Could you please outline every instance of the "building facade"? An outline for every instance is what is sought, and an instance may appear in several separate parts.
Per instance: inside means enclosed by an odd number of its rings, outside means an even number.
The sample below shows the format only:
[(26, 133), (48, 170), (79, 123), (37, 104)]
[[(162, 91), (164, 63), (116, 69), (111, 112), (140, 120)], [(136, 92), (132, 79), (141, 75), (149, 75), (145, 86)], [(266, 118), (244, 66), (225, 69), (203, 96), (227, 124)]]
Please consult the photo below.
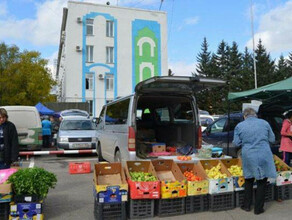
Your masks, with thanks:
[(57, 68), (57, 77), (60, 87), (58, 99), (63, 102), (90, 102), (92, 105), (92, 114), (97, 117), (103, 105), (110, 101), (123, 96), (131, 94), (134, 90), (136, 84), (145, 79), (155, 76), (167, 75), (167, 20), (165, 12), (144, 10), (88, 3), (74, 2), (68, 1), (68, 8), (63, 8), (63, 17), (60, 40)]

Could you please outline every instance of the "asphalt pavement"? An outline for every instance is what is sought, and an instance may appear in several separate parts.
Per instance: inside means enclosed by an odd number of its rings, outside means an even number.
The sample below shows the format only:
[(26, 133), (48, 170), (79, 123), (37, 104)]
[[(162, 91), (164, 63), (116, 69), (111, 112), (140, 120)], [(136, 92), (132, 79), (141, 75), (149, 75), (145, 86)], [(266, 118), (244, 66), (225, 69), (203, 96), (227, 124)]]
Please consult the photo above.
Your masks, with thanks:
[[(50, 155), (46, 156), (36, 156), (27, 161), (22, 162), (24, 167), (32, 166), (42, 167), (51, 172), (56, 173), (58, 180), (58, 182), (55, 188), (50, 190), (47, 197), (44, 202), (44, 210), (43, 210), (45, 219), (52, 220), (94, 220), (93, 209), (94, 205), (93, 192), (93, 173), (87, 174), (69, 174), (69, 162), (84, 162), (86, 161), (91, 162), (92, 168), (94, 163), (98, 162), (97, 157), (93, 155), (74, 155), (57, 157), (54, 155)], [(170, 217), (165, 217), (161, 219), (168, 220), (182, 219), (186, 220), (197, 219), (203, 220), (207, 219), (230, 220), (256, 219), (275, 220), (273, 219), (282, 220), (292, 219), (292, 200), (285, 200), (287, 201), (280, 202), (274, 201), (266, 203), (265, 208), (266, 212), (258, 216), (254, 215), (253, 212), (245, 212), (238, 208), (227, 211), (211, 212), (211, 211), (199, 213)]]

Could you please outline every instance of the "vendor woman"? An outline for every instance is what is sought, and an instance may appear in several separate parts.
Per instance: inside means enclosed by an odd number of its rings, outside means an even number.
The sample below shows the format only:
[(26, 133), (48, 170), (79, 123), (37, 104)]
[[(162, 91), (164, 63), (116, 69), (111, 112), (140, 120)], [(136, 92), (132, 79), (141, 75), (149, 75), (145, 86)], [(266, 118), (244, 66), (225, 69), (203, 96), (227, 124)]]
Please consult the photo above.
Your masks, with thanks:
[(255, 200), (254, 214), (258, 215), (264, 212), (265, 189), (267, 181), (267, 178), (276, 178), (276, 171), (274, 163), (273, 157), (269, 143), (275, 142), (275, 136), (268, 122), (264, 120), (257, 118), (255, 110), (251, 108), (246, 108), (243, 113), (244, 117), (244, 121), (240, 123), (235, 127), (233, 143), (236, 146), (242, 146), (242, 157), (243, 171), (245, 179), (245, 184), (244, 203), (241, 208), (246, 211), (250, 211), (252, 202), (253, 194), (253, 186), (255, 179), (257, 184), (257, 188)]

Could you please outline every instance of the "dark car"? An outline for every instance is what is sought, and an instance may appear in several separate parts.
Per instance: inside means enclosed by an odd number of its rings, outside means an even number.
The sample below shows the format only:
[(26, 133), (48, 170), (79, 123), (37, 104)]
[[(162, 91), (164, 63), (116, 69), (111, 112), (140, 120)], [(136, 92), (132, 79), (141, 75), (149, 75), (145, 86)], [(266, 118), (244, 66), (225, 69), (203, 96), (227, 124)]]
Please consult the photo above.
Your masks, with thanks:
[[(231, 113), (229, 121), (230, 121), (230, 127), (228, 133), (228, 115), (224, 115), (224, 116), (215, 121), (206, 128), (202, 135), (203, 137), (203, 141), (206, 143), (223, 147), (223, 152), (228, 155), (235, 157), (241, 157), (241, 148), (233, 146), (232, 142), (234, 134), (234, 129), (238, 123), (244, 120), (242, 113)], [(280, 133), (282, 124), (284, 117), (283, 115), (284, 111), (280, 106), (262, 105), (259, 107), (258, 117), (268, 121), (275, 135), (276, 140), (275, 143), (271, 144), (272, 153), (282, 157), (282, 155), (279, 150), (281, 135)], [(229, 141), (229, 147), (227, 146)]]

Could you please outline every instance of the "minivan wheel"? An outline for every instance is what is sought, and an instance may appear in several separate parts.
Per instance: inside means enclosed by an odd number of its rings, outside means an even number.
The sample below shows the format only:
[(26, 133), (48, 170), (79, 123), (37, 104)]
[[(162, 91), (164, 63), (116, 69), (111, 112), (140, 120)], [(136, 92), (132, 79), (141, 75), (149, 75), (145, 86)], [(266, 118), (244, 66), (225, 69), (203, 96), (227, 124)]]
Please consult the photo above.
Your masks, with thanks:
[(98, 160), (99, 162), (103, 161), (103, 157), (102, 156), (100, 143), (98, 143), (96, 151), (98, 155)]
[(117, 162), (121, 162), (121, 154), (119, 150), (117, 150), (115, 154), (114, 161)]

